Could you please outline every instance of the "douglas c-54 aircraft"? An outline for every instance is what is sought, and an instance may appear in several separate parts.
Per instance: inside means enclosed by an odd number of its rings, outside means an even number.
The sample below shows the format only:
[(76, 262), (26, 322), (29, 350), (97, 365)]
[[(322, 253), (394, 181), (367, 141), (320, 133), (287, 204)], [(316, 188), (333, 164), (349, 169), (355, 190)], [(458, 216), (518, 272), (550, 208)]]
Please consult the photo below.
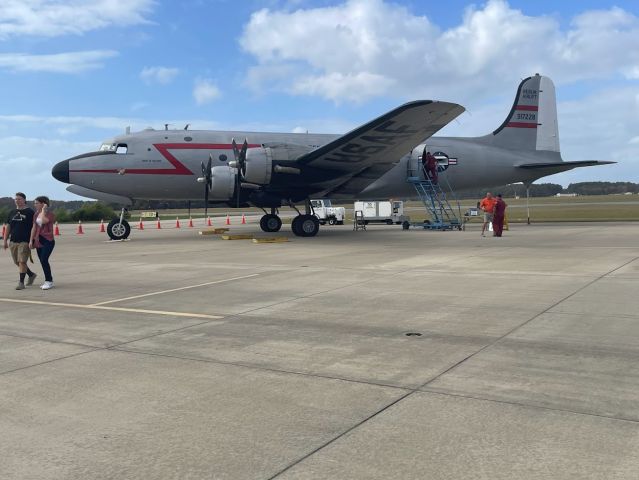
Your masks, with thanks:
[[(54, 166), (52, 174), (59, 181), (72, 184), (67, 190), (88, 197), (128, 204), (134, 199), (200, 200), (202, 191), (197, 182), (203, 183), (205, 203), (225, 203), (232, 207), (256, 206), (265, 211), (259, 225), (266, 232), (277, 232), (283, 225), (278, 215), (279, 208), (286, 204), (298, 212), (292, 223), (292, 230), (296, 236), (313, 237), (319, 232), (319, 221), (312, 213), (310, 198), (377, 200), (416, 197), (414, 186), (406, 178), (421, 175), (420, 157), (426, 148), (438, 158), (440, 175), (456, 190), (522, 182), (528, 185), (542, 177), (578, 167), (606, 164), (612, 162), (589, 160), (565, 162), (560, 154), (554, 84), (549, 78), (537, 74), (523, 80), (519, 85), (513, 106), (504, 122), (490, 134), (473, 138), (432, 138), (434, 134), (463, 112), (465, 108), (453, 103), (423, 100), (407, 103), (344, 135), (173, 130), (148, 130), (116, 137), (103, 143), (98, 151), (82, 154), (60, 162)], [(112, 239), (125, 239), (131, 231), (128, 224), (121, 216), (109, 223), (108, 232)], [(297, 203), (305, 203), (305, 214), (295, 208)], [(236, 144), (234, 138), (246, 138), (240, 149)]]

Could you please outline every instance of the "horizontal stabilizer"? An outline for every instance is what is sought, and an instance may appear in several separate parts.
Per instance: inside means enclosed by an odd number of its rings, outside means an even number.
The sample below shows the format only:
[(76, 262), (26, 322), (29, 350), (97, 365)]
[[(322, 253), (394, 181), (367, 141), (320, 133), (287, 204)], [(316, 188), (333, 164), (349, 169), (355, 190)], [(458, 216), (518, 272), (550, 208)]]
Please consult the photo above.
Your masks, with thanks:
[(533, 163), (514, 165), (518, 168), (521, 168), (529, 170), (545, 170), (553, 173), (557, 173), (573, 169), (574, 168), (592, 166), (613, 164), (618, 162), (610, 161), (583, 160), (581, 161), (567, 161), (559, 162)]

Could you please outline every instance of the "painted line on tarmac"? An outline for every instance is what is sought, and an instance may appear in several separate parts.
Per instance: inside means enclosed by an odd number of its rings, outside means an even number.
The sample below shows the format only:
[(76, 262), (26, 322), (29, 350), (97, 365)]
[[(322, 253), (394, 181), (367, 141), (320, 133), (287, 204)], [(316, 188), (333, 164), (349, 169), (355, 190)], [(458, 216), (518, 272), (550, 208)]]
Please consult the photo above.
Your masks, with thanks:
[(222, 316), (194, 313), (165, 311), (141, 309), (103, 306), (99, 305), (88, 305), (41, 301), (33, 300), (22, 300), (16, 299), (0, 298), (0, 301), (14, 303), (40, 305), (65, 307), (72, 308), (96, 310), (113, 311), (150, 314), (157, 315), (161, 315), (196, 318), (217, 319), (225, 318)]
[(144, 294), (102, 302), (91, 304), (91, 306), (98, 306), (119, 302), (157, 295), (168, 293), (200, 287), (232, 281), (242, 279), (254, 277), (260, 274), (251, 274), (244, 276), (236, 277), (215, 281), (205, 283), (182, 287), (166, 290)]

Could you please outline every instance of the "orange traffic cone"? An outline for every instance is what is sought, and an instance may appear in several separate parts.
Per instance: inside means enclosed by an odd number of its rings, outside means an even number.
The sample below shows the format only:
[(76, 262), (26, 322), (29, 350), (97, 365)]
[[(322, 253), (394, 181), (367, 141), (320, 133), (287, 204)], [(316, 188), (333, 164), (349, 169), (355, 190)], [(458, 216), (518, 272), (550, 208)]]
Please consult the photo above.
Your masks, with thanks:
[(54, 227), (54, 235), (56, 236), (60, 236), (60, 232), (58, 224), (58, 222), (55, 222)]
[(175, 228), (179, 228), (177, 229), (181, 228), (179, 219), (180, 218), (176, 217), (176, 223)]
[(105, 231), (104, 221), (102, 220), (101, 220), (99, 232), (101, 233), (105, 233), (106, 229)]
[(189, 221), (188, 227), (190, 228), (193, 228), (194, 227), (192, 218), (190, 216)]
[(226, 225), (231, 225), (229, 213), (228, 215), (227, 213), (226, 222), (225, 221)]
[(161, 222), (159, 216), (157, 220), (157, 224), (156, 228), (158, 229), (161, 229)]
[(78, 226), (76, 234), (84, 234), (82, 225), (81, 220), (79, 220), (78, 225)]
[(242, 224), (246, 224), (246, 219), (244, 214), (242, 214), (241, 223)]
[(139, 230), (144, 230), (144, 224), (142, 219), (141, 216), (139, 222), (138, 227)]
[(1, 235), (3, 239), (5, 238), (6, 234), (6, 224), (3, 224), (2, 229), (2, 235)]
[(207, 226), (211, 227), (212, 226), (212, 222), (210, 217), (208, 217), (207, 220)]

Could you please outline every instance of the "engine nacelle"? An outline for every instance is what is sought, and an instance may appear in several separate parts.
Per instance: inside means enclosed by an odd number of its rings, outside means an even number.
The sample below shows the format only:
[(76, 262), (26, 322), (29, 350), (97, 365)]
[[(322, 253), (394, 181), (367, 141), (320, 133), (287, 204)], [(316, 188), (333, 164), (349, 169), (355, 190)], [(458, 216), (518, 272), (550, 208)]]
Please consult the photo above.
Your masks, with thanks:
[(236, 180), (237, 170), (228, 166), (216, 166), (211, 169), (212, 179), (212, 184), (209, 195), (210, 200), (227, 200), (233, 197), (235, 188)]
[[(275, 171), (281, 173), (300, 173), (291, 163), (303, 155), (315, 149), (309, 146), (303, 145), (280, 143), (270, 143), (258, 148), (247, 149), (245, 166), (242, 171), (242, 179), (247, 182), (262, 185), (270, 184), (274, 167), (279, 167)], [(283, 165), (278, 164), (282, 161)]]
[(244, 181), (255, 184), (264, 185), (269, 184), (271, 180), (273, 167), (273, 161), (271, 149), (261, 147), (257, 148), (251, 148), (246, 151), (246, 160), (241, 173), (241, 176)]

